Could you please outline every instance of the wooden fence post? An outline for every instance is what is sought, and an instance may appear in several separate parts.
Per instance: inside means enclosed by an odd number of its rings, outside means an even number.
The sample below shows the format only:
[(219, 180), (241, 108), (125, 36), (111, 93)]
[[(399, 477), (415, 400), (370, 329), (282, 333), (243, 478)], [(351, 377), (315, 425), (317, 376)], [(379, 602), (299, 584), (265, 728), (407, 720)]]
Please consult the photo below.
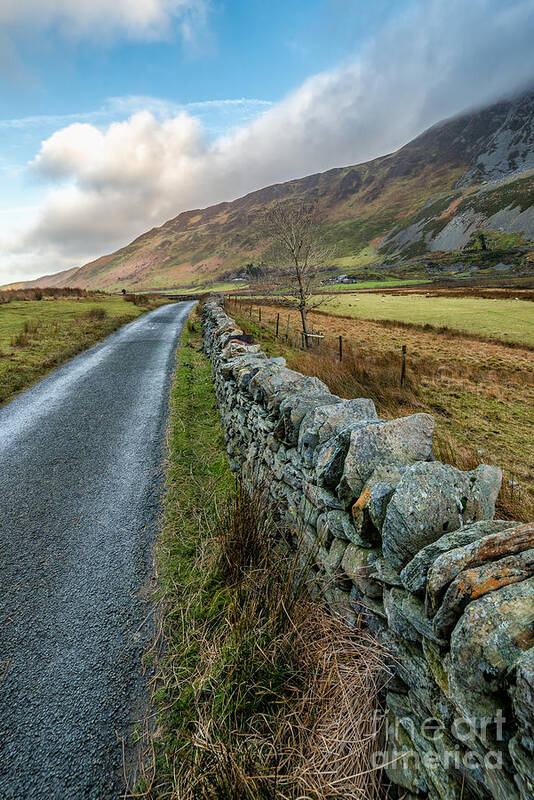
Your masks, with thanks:
[(405, 382), (406, 366), (406, 356), (407, 346), (402, 344), (402, 358), (401, 371), (400, 386), (403, 387)]
[(290, 314), (288, 314), (287, 321), (285, 338), (287, 344), (289, 337), (290, 317)]
[(260, 324), (261, 322), (261, 306), (258, 310), (258, 318)]
[(275, 335), (277, 339), (278, 338), (279, 332), (279, 323), (280, 315), (281, 314), (277, 313), (276, 322), (276, 331)]
[(339, 335), (339, 360), (341, 363), (343, 355), (342, 335)]

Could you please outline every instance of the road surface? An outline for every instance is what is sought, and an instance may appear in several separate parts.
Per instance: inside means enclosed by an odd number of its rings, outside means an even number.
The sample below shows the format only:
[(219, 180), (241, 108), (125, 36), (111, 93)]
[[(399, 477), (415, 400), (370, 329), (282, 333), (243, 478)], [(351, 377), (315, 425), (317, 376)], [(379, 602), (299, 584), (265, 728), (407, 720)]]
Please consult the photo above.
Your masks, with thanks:
[(121, 740), (131, 738), (132, 725), (146, 709), (147, 691), (141, 672), (141, 657), (151, 634), (148, 598), (152, 567), (152, 547), (162, 491), (162, 457), (169, 384), (178, 337), (192, 302), (163, 306), (124, 327), (103, 342), (78, 356), (0, 409), (0, 799), (5, 800), (88, 800), (119, 797), (124, 788)]

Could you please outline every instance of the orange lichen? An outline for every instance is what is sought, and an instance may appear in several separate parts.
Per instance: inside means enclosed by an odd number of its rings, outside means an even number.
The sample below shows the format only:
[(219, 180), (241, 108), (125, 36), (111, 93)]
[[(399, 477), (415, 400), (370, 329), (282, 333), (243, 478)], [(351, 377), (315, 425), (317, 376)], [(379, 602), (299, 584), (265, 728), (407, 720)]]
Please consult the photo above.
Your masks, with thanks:
[(370, 498), (371, 492), (371, 488), (366, 488), (355, 502), (352, 507), (352, 513), (353, 517), (359, 517), (363, 511), (364, 508), (368, 505)]

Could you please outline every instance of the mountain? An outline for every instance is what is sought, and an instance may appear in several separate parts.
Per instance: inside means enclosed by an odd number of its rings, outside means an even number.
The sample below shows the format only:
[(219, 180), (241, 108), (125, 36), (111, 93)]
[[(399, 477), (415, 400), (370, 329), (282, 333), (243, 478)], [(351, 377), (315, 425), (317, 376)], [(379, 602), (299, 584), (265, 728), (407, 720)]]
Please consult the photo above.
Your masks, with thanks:
[(534, 249), (534, 89), (482, 109), (473, 110), (435, 125), (396, 152), (359, 165), (340, 168), (264, 188), (237, 200), (183, 213), (134, 240), (131, 244), (80, 268), (32, 283), (79, 286), (89, 288), (150, 288), (195, 285), (236, 277), (248, 262), (260, 262), (266, 246), (261, 229), (262, 213), (275, 202), (290, 199), (318, 199), (323, 211), (323, 233), (326, 240), (336, 245), (336, 268), (375, 269), (438, 252), (461, 250), (476, 243), (482, 231), (495, 249), (519, 247)]
[(50, 275), (46, 275), (33, 280), (13, 283), (1, 286), (0, 289), (11, 290), (26, 288), (49, 287), (61, 287), (77, 285), (74, 276), (79, 272), (79, 268), (75, 267), (56, 273)]

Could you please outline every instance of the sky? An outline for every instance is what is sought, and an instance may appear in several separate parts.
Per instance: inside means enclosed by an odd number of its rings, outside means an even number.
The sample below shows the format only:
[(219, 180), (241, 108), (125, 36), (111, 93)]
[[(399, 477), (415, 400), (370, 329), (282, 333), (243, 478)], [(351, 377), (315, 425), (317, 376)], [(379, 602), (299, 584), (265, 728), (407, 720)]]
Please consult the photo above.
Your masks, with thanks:
[(0, 285), (77, 266), (126, 244), (138, 235), (185, 210), (232, 199), (263, 186), (339, 166), (358, 163), (397, 149), (430, 125), (470, 107), (482, 105), (534, 83), (534, 0), (170, 0), (0, 0)]

